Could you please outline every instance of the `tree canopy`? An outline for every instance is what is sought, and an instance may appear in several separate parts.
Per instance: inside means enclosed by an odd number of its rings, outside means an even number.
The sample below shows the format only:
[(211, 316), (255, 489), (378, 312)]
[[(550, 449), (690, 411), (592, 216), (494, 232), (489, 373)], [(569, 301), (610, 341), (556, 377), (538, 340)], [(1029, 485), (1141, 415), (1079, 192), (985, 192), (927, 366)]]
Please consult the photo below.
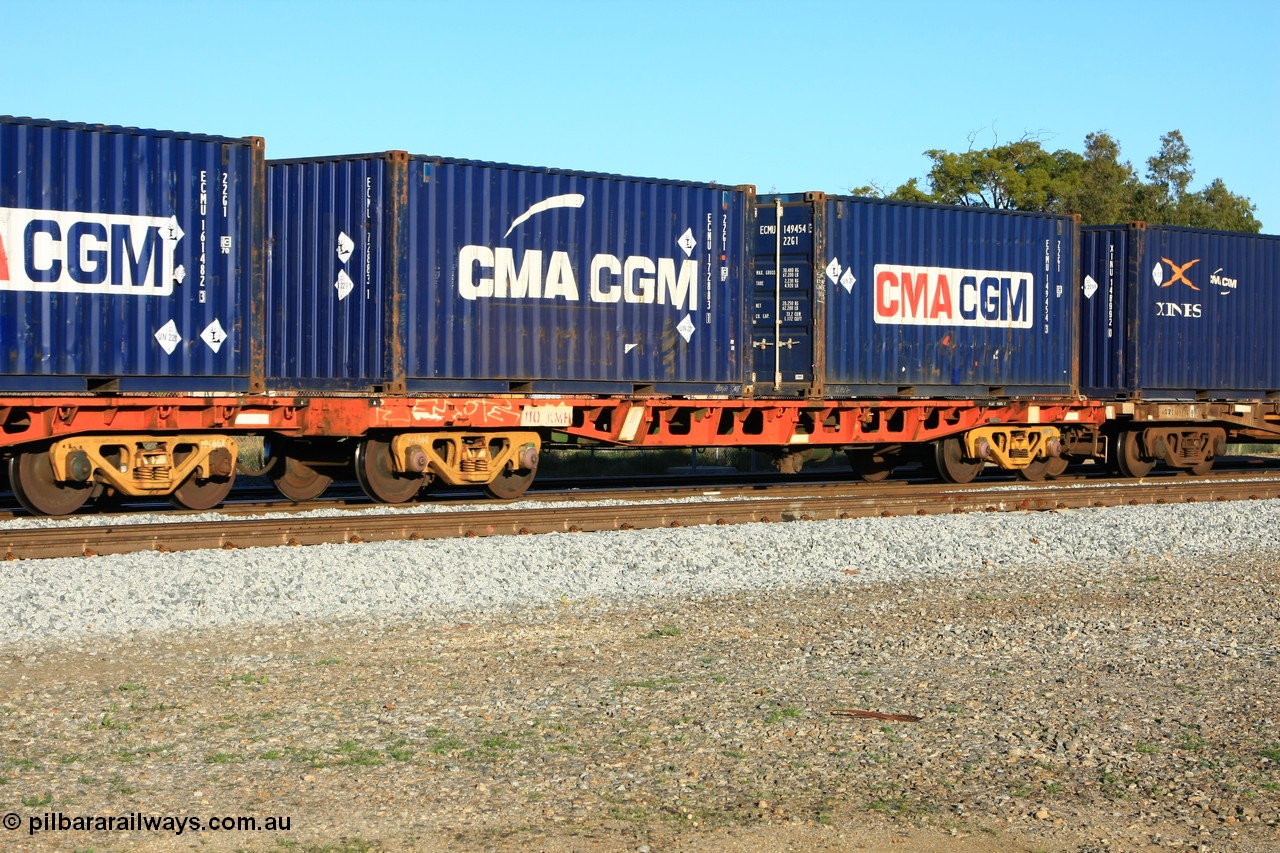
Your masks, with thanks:
[(1138, 220), (1162, 224), (1259, 233), (1261, 224), (1254, 215), (1256, 208), (1247, 197), (1232, 192), (1216, 177), (1201, 191), (1190, 190), (1194, 173), (1190, 148), (1177, 129), (1162, 135), (1159, 151), (1148, 159), (1144, 181), (1130, 162), (1121, 159), (1119, 142), (1103, 130), (1086, 135), (1083, 154), (1068, 150), (1047, 151), (1038, 139), (1028, 137), (1012, 142), (954, 152), (936, 148), (923, 153), (931, 162), (925, 189), (915, 177), (888, 193), (873, 185), (853, 188), (853, 194), (904, 200), (1030, 211), (1080, 214), (1083, 224), (1113, 224)]

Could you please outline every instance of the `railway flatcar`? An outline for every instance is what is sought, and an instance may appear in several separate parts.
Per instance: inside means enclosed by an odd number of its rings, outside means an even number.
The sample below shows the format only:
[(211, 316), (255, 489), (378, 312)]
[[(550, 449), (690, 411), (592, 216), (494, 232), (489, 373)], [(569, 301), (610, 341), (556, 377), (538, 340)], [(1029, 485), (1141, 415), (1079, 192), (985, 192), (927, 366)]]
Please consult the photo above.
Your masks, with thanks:
[[(409, 500), (434, 481), (482, 486), (498, 497), (514, 497), (529, 485), (547, 430), (573, 427), (573, 414), (622, 404), (606, 402), (667, 396), (732, 398), (741, 396), (744, 365), (743, 303), (751, 188), (627, 177), (386, 152), (382, 154), (268, 162), (270, 231), (265, 348), (268, 391), (309, 398), (298, 429), (273, 441), (273, 475), (281, 491), (297, 500), (313, 497), (349, 465), (370, 497), (393, 502)], [(372, 395), (383, 403), (373, 417), (362, 398)]]
[(1081, 384), (1083, 393), (1110, 401), (1119, 414), (1108, 427), (1118, 470), (1130, 476), (1144, 477), (1159, 462), (1196, 473), (1206, 473), (1231, 437), (1276, 441), (1280, 394), (1280, 351), (1273, 343), (1280, 326), (1280, 237), (1132, 223), (1083, 229), (1082, 256)]
[(972, 479), (987, 461), (1037, 480), (1065, 469), (1060, 422), (1097, 422), (1103, 412), (1076, 397), (1077, 223), (1073, 217), (826, 195), (817, 192), (760, 197), (755, 217), (750, 391), (758, 395), (786, 395), (856, 401), (865, 419), (904, 422), (900, 437), (858, 433), (846, 450), (863, 477), (886, 477), (900, 458), (925, 450), (944, 478), (958, 483)]
[(214, 506), (230, 488), (237, 446), (210, 414), (219, 395), (231, 398), (222, 411), (232, 411), (243, 395), (260, 391), (265, 218), (263, 141), (0, 116), (0, 445), (6, 454), (8, 479), (17, 498), (32, 512), (57, 515), (78, 509), (93, 493), (126, 496), (172, 495), (179, 504), (195, 507)]

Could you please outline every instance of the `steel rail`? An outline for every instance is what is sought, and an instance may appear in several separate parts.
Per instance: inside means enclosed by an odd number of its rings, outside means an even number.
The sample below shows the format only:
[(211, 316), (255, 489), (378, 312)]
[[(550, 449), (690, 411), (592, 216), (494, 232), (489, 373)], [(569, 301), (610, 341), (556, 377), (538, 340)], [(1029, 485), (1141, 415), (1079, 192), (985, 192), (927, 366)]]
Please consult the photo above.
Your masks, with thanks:
[(0, 551), (8, 560), (221, 548), (225, 549), (530, 534), (626, 530), (765, 522), (781, 522), (985, 511), (1036, 511), (1105, 506), (1280, 498), (1280, 476), (1244, 480), (1172, 478), (1088, 486), (946, 486), (893, 490), (852, 483), (846, 490), (744, 499), (717, 498), (685, 503), (632, 503), (625, 506), (582, 505), (528, 509), (503, 508), (381, 514), (345, 513), (339, 517), (246, 518), (202, 521), (0, 530)]
[[(707, 481), (655, 476), (610, 480), (608, 487), (592, 480), (546, 481), (517, 500), (524, 502), (589, 502), (609, 500), (623, 501), (717, 497), (757, 497), (767, 492), (776, 496), (856, 489), (873, 489), (880, 493), (939, 486), (935, 476), (912, 477), (904, 472), (898, 479), (869, 483), (850, 477), (847, 471), (825, 470), (792, 475), (769, 474), (718, 475)], [(301, 513), (319, 509), (359, 511), (378, 506), (360, 492), (353, 483), (333, 487), (333, 497), (297, 503), (271, 491), (271, 497), (262, 497), (260, 491), (239, 498), (235, 493), (215, 511), (224, 516), (255, 515), (267, 512)], [(429, 502), (432, 506), (462, 509), (494, 502), (478, 490), (452, 489), (433, 492)], [(1233, 469), (1225, 466), (1196, 480), (1280, 477), (1280, 467), (1270, 462), (1253, 462)], [(146, 511), (162, 512), (178, 520), (202, 511), (173, 509), (167, 501), (155, 501), (153, 509), (142, 503), (102, 514), (105, 518), (128, 517)], [(1091, 487), (1113, 477), (1100, 468), (1091, 473), (1087, 467), (1077, 473), (1065, 475), (1043, 485), (1087, 485)], [(1027, 482), (1010, 476), (985, 476), (971, 484), (949, 488), (960, 489), (1027, 488)], [(1148, 477), (1146, 481), (1169, 480), (1187, 481), (1187, 473), (1160, 470)], [(0, 520), (22, 519), (22, 513), (0, 511)]]

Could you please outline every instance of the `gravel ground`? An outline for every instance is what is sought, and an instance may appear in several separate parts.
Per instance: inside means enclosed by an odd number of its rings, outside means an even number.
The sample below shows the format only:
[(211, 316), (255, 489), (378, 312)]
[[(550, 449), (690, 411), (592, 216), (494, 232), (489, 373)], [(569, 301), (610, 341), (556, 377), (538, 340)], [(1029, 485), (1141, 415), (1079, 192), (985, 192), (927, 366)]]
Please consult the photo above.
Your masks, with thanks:
[[(0, 655), (0, 813), (18, 816), (17, 849), (472, 850), (1077, 850), (1280, 850), (1280, 687), (1280, 501), (1013, 514), (859, 520), (641, 532), (16, 562), (5, 565)], [(290, 816), (288, 832), (61, 832), (27, 836), (28, 821), (48, 814), (118, 816), (132, 814)], [(831, 716), (848, 708), (921, 717), (915, 722)]]
[(667, 595), (683, 597), (837, 584), (961, 578), (994, 566), (1041, 571), (1070, 567), (1083, 559), (1100, 562), (1227, 554), (1259, 546), (1280, 546), (1280, 501), (1113, 508), (1020, 514), (871, 519), (600, 533), (284, 548), (262, 548), (9, 562), (0, 581), (0, 636), (24, 645), (43, 641), (337, 618), (407, 619), (589, 599), (615, 603)]

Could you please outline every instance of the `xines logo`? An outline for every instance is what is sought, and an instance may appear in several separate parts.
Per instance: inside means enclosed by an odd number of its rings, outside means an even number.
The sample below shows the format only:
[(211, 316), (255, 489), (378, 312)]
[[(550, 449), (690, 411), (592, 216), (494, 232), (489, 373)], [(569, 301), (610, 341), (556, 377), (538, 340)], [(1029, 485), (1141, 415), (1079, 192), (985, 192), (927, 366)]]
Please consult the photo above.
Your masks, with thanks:
[[(561, 251), (526, 250), (517, 258), (512, 248), (467, 245), (458, 250), (458, 292), (466, 300), (497, 298), (582, 301), (582, 270), (575, 270), (569, 253)], [(621, 257), (604, 253), (593, 255), (586, 272), (585, 287), (590, 301), (600, 303), (620, 302), (667, 305), (693, 312), (697, 305), (698, 262), (691, 258), (697, 242), (690, 227), (676, 242), (685, 258), (633, 256)], [(566, 194), (548, 198), (533, 205), (513, 220), (503, 237), (509, 237), (516, 228), (537, 214), (556, 209), (579, 209), (585, 204), (585, 197), (580, 194)]]
[[(1192, 259), (1180, 264), (1168, 258), (1162, 257), (1152, 270), (1152, 279), (1157, 288), (1167, 288), (1180, 283), (1196, 292), (1201, 292), (1201, 288), (1192, 277), (1192, 268), (1201, 262), (1201, 258)], [(1203, 317), (1203, 305), (1198, 302), (1190, 302), (1156, 301), (1156, 317), (1176, 317), (1199, 318)], [(1238, 279), (1222, 275), (1222, 267), (1208, 275), (1208, 285), (1219, 288), (1220, 295), (1227, 295), (1238, 288)], [(1165, 265), (1169, 266), (1170, 274), (1166, 280)]]
[(175, 278), (175, 249), (184, 235), (175, 218), (97, 214), (10, 208), (0, 208), (0, 290), (87, 293), (107, 293), (144, 296), (166, 296), (172, 294)]

